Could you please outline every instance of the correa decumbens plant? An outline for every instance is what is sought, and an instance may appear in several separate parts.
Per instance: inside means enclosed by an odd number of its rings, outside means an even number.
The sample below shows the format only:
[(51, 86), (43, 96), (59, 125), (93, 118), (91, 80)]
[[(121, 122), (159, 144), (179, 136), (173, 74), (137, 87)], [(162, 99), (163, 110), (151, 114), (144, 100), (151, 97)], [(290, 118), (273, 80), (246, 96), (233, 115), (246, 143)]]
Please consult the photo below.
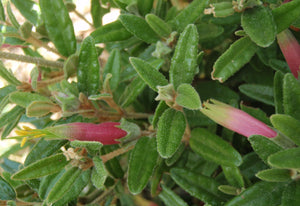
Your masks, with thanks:
[[(1, 50), (0, 75), (6, 85), (0, 89), (0, 125), (2, 143), (14, 138), (17, 142), (0, 152), (0, 205), (63, 205), (170, 206), (205, 205), (210, 206), (300, 206), (300, 82), (298, 78), (300, 62), (300, 0), (283, 1), (275, 0), (90, 0), (90, 12), (92, 22), (88, 22), (91, 28), (85, 38), (75, 35), (69, 12), (84, 18), (76, 9), (74, 2), (67, 0), (2, 0), (0, 6)], [(3, 60), (11, 60), (35, 64), (28, 82), (21, 82), (10, 70)], [(103, 25), (102, 18), (112, 8), (118, 8), (122, 12), (116, 21)], [(16, 8), (26, 21), (20, 22), (12, 8)], [(46, 53), (55, 53), (58, 59), (49, 59)], [(24, 54), (14, 53), (13, 47), (18, 48)], [(22, 153), (24, 159), (11, 158)], [(103, 60), (104, 53), (109, 55)]]

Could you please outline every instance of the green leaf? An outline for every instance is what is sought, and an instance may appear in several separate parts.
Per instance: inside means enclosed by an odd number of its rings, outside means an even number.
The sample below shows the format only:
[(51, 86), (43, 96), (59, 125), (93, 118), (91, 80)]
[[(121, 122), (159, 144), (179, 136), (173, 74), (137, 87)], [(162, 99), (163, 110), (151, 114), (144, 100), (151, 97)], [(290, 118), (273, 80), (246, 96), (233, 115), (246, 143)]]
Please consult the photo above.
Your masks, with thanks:
[(46, 201), (49, 203), (53, 203), (62, 198), (66, 192), (67, 193), (74, 185), (76, 180), (82, 172), (82, 170), (77, 167), (71, 167), (63, 174), (55, 184), (51, 190), (48, 196)]
[(158, 91), (157, 86), (164, 86), (168, 84), (168, 82), (166, 78), (158, 71), (148, 63), (145, 61), (141, 59), (133, 57), (129, 57), (131, 58), (129, 59), (131, 63), (139, 75), (149, 86), (152, 90), (157, 91)]
[(100, 67), (98, 59), (97, 51), (96, 51), (94, 39), (90, 36), (86, 37), (88, 38), (85, 38), (81, 46), (79, 57), (79, 62), (77, 70), (78, 88), (79, 91), (85, 93), (87, 96), (99, 93), (100, 85)]
[(295, 143), (299, 146), (300, 146), (300, 140), (299, 136), (300, 132), (300, 121), (299, 121), (288, 115), (276, 114), (271, 116), (271, 121), (274, 127), (289, 138)]
[(275, 168), (271, 169), (263, 170), (257, 173), (256, 176), (262, 180), (269, 182), (285, 182), (291, 180), (291, 171), (286, 169), (278, 169)]
[(16, 106), (9, 111), (1, 114), (0, 117), (0, 128), (6, 125), (7, 124), (14, 122), (15, 119), (20, 115), (24, 114), (24, 108), (23, 108), (19, 106)]
[(285, 114), (289, 115), (298, 120), (300, 120), (300, 106), (299, 108), (300, 102), (300, 84), (294, 76), (290, 73), (284, 76), (283, 85), (283, 105)]
[(212, 79), (217, 80), (219, 80), (221, 83), (225, 81), (240, 69), (247, 63), (248, 63), (257, 50), (257, 48), (256, 44), (252, 42), (249, 38), (250, 37), (244, 37), (234, 42), (217, 60), (214, 64), (213, 69), (212, 75)]
[(274, 101), (276, 113), (284, 113), (283, 102), (283, 84), (284, 74), (281, 72), (276, 72), (274, 77), (274, 81), (273, 85), (274, 89)]
[(90, 170), (85, 170), (77, 177), (72, 186), (63, 196), (64, 197), (54, 203), (53, 206), (58, 206), (65, 205), (78, 197), (82, 191), (87, 185), (89, 182), (91, 174)]
[(218, 164), (226, 166), (239, 166), (242, 162), (242, 158), (240, 154), (231, 146), (227, 142), (208, 130), (203, 128), (197, 128), (191, 131), (190, 145), (193, 151), (194, 151), (202, 157), (207, 160), (215, 162)]
[(120, 41), (128, 39), (132, 36), (132, 34), (126, 30), (122, 23), (118, 20), (113, 22), (97, 28), (96, 30), (91, 33), (91, 36), (95, 39), (95, 43), (105, 43), (109, 42)]
[(48, 175), (53, 174), (63, 169), (69, 162), (63, 154), (57, 154), (52, 156), (41, 159), (35, 162), (20, 170), (12, 176), (12, 179), (19, 180), (26, 180), (39, 178)]
[(241, 188), (245, 186), (245, 185), (242, 174), (241, 173), (238, 167), (232, 166), (222, 166), (222, 169), (227, 181), (228, 181), (229, 184), (238, 188)]
[(67, 78), (74, 76), (74, 73), (75, 75), (77, 70), (79, 58), (80, 57), (76, 54), (72, 54), (74, 55), (70, 55), (66, 61), (64, 63), (63, 72), (64, 70), (64, 75), (65, 79), (69, 79)]
[(110, 86), (111, 89), (114, 90), (117, 88), (119, 82), (121, 69), (121, 60), (120, 51), (117, 49), (113, 49), (110, 55), (104, 68), (103, 75), (103, 79), (105, 79), (105, 78), (108, 73), (112, 74), (112, 77), (109, 82)]
[(157, 135), (157, 150), (162, 158), (170, 158), (177, 150), (180, 145), (182, 139), (185, 131), (186, 125), (186, 121), (184, 115), (181, 111), (177, 111), (173, 109), (169, 108), (163, 113), (158, 122)]
[[(180, 35), (179, 39), (174, 52), (173, 56), (171, 60), (170, 73), (170, 81), (174, 86), (175, 90), (181, 83), (186, 83), (190, 84), (193, 80), (196, 73), (197, 60), (198, 50), (198, 34), (197, 29), (195, 25), (191, 24), (192, 25), (188, 25)], [(189, 5), (197, 2), (195, 1)]]
[(0, 189), (1, 191), (0, 196), (0, 200), (15, 200), (16, 198), (16, 193), (10, 184), (4, 179), (0, 176)]
[(50, 1), (46, 0), (39, 0), (42, 17), (45, 23), (45, 26), (49, 37), (54, 44), (58, 51), (64, 56), (69, 56), (76, 52), (76, 40), (74, 32), (73, 24), (71, 20), (67, 9), (64, 4), (63, 0)]
[(77, 147), (84, 148), (92, 155), (98, 155), (99, 152), (103, 145), (102, 144), (102, 143), (94, 141), (81, 141), (73, 140), (75, 141), (71, 141), (70, 145), (73, 147)]
[(269, 139), (263, 136), (259, 135), (253, 135), (248, 138), (248, 139), (250, 142), (253, 149), (265, 163), (269, 163), (268, 162), (267, 160), (270, 155), (282, 150), (282, 148), (275, 143)]
[(269, 105), (275, 106), (274, 105), (273, 88), (269, 86), (252, 84), (244, 84), (240, 86), (239, 85), (239, 90), (246, 95), (254, 99)]
[(104, 184), (106, 179), (108, 175), (107, 171), (106, 170), (103, 161), (102, 163), (102, 159), (96, 156), (94, 158), (93, 156), (94, 169), (93, 167), (92, 173), (91, 180), (94, 186), (98, 189), (104, 189)]
[(98, 0), (91, 0), (91, 15), (93, 20), (93, 24), (95, 28), (101, 27), (102, 25), (102, 19), (105, 14), (110, 11), (110, 8), (103, 8)]
[(222, 205), (223, 202), (225, 202), (225, 198), (224, 197), (218, 190), (219, 183), (218, 183), (212, 178), (206, 176), (200, 175), (202, 174), (192, 172), (185, 169), (177, 168), (173, 168), (170, 170), (172, 179), (182, 188), (186, 191), (191, 195), (203, 201), (204, 202), (213, 206), (217, 206)]
[(155, 111), (152, 122), (153, 127), (156, 128), (157, 126), (157, 122), (158, 124), (159, 119), (166, 109), (170, 108), (169, 107), (165, 102), (166, 101), (160, 101), (155, 110)]
[(213, 40), (218, 37), (222, 34), (224, 33), (224, 28), (221, 26), (215, 24), (209, 23), (199, 23), (201, 24), (196, 24), (199, 35), (199, 42), (204, 42), (209, 40)]
[(61, 147), (65, 145), (68, 141), (66, 140), (48, 140), (40, 139), (32, 148), (25, 160), (24, 165), (25, 167), (41, 159), (48, 157), (56, 152), (60, 150)]
[(199, 82), (195, 87), (200, 96), (202, 101), (204, 101), (212, 98), (226, 103), (232, 103), (232, 101), (236, 101), (238, 102), (240, 98), (239, 95), (232, 90), (228, 87), (216, 81), (202, 81), (204, 82)]
[(265, 182), (261, 181), (248, 188), (238, 196), (226, 203), (226, 206), (246, 206), (253, 205), (257, 206), (276, 205), (280, 205), (281, 201), (281, 195), (284, 188), (284, 184), (282, 183)]
[(152, 174), (154, 169), (157, 162), (158, 154), (156, 150), (156, 143), (155, 138), (143, 137), (138, 140), (138, 141), (135, 146), (135, 147), (131, 153), (129, 161), (128, 176), (128, 185), (129, 189), (132, 194), (138, 194), (144, 189), (148, 182), (148, 181)]
[(150, 27), (161, 37), (163, 37), (168, 38), (172, 31), (172, 29), (165, 21), (153, 14), (147, 14), (145, 18)]
[(135, 101), (138, 95), (145, 89), (146, 85), (145, 81), (141, 78), (138, 75), (125, 89), (125, 90), (121, 96), (119, 100), (119, 104), (124, 108), (128, 107), (131, 103)]
[(41, 180), (38, 193), (40, 198), (43, 200), (45, 200), (47, 197), (49, 193), (55, 184), (59, 179), (66, 171), (64, 169), (59, 172), (54, 174), (43, 177)]
[(137, 6), (140, 14), (144, 16), (148, 13), (150, 13), (151, 9), (152, 9), (154, 0), (137, 0)]
[(0, 2), (0, 20), (4, 22), (5, 20), (5, 15), (4, 8), (1, 0)]
[(159, 194), (159, 198), (164, 202), (166, 206), (188, 206), (188, 204), (184, 201), (174, 192), (170, 189), (163, 185), (162, 187), (163, 189), (161, 193)]
[(30, 0), (11, 0), (12, 2), (26, 19), (30, 21), (32, 24), (37, 25), (38, 23), (39, 17), (39, 13), (40, 11), (36, 8), (39, 8), (37, 4), (34, 1)]
[(299, 169), (300, 167), (300, 149), (298, 146), (297, 148), (293, 148), (284, 150), (271, 155), (268, 158), (268, 163), (272, 166), (277, 168), (292, 169)]
[(286, 187), (282, 195), (282, 197), (281, 206), (298, 206), (300, 203), (300, 182), (298, 181), (293, 181)]
[(21, 84), (21, 82), (17, 79), (16, 78), (12, 72), (5, 68), (5, 67), (2, 61), (0, 61), (0, 76), (4, 79), (10, 84), (17, 86)]
[(170, 22), (173, 27), (179, 32), (181, 32), (185, 29), (188, 24), (192, 24), (193, 23), (200, 17), (208, 3), (208, 0), (195, 0), (191, 3), (183, 10)]
[[(268, 8), (262, 5), (247, 9), (242, 13), (241, 20), (241, 24), (243, 28), (252, 41), (253, 41), (259, 46), (263, 47), (267, 47), (271, 45), (274, 41), (277, 33), (276, 27), (271, 10)], [(265, 32), (260, 32), (263, 31)]]
[(166, 165), (169, 166), (170, 166), (177, 162), (177, 161), (181, 156), (185, 150), (185, 144), (183, 143), (181, 143), (175, 153), (169, 158), (165, 160)]
[(26, 109), (26, 115), (29, 117), (41, 117), (46, 115), (52, 112), (54, 112), (58, 111), (59, 107), (59, 106), (54, 103), (47, 101), (35, 101), (31, 103), (30, 103)]
[(10, 94), (9, 98), (11, 102), (16, 104), (22, 107), (27, 108), (32, 102), (37, 101), (47, 102), (51, 103), (50, 99), (47, 97), (40, 95), (36, 93), (25, 92), (21, 92), (17, 91)]
[(274, 20), (277, 26), (277, 33), (279, 33), (286, 29), (300, 16), (299, 12), (300, 6), (300, 1), (296, 0), (297, 1), (293, 1), (283, 4), (280, 6), (272, 10), (273, 16), (274, 16)]
[(189, 84), (181, 84), (177, 89), (177, 95), (175, 101), (177, 104), (188, 109), (193, 110), (197, 110), (201, 108), (201, 101), (199, 95), (195, 89)]
[(17, 20), (11, 8), (11, 6), (10, 2), (7, 2), (6, 9), (9, 19), (14, 27), (17, 29), (19, 29), (20, 25)]
[(129, 14), (121, 14), (119, 17), (119, 19), (125, 28), (131, 33), (139, 39), (147, 43), (154, 43), (160, 39), (147, 23), (145, 20), (137, 16)]

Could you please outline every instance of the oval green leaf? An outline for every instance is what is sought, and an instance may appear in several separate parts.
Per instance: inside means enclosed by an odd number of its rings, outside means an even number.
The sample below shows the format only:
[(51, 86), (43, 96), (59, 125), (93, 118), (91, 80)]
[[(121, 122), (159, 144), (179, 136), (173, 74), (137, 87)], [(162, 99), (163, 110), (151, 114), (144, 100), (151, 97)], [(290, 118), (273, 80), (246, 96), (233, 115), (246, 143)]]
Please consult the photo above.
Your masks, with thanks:
[(139, 75), (149, 86), (152, 90), (157, 91), (158, 91), (157, 86), (164, 86), (168, 84), (168, 80), (158, 71), (148, 63), (145, 61), (141, 59), (133, 57), (129, 57), (131, 58), (129, 59), (131, 63)]
[(276, 25), (277, 25), (277, 33), (279, 33), (286, 29), (298, 18), (299, 18), (300, 2), (300, 1), (292, 1), (285, 3), (278, 7), (272, 10), (272, 11)]
[(292, 117), (288, 115), (278, 114), (276, 114), (271, 116), (271, 121), (274, 127), (289, 138), (295, 143), (299, 146), (300, 146), (300, 136), (299, 138), (300, 130), (300, 121), (299, 121)]
[(158, 122), (157, 135), (157, 149), (161, 157), (165, 158), (169, 158), (176, 152), (179, 147), (186, 128), (186, 122), (184, 114), (180, 111), (177, 111), (173, 109), (169, 108), (163, 114), (160, 118)]
[(246, 206), (253, 205), (257, 206), (276, 205), (280, 205), (281, 201), (281, 195), (283, 191), (284, 187), (284, 184), (282, 183), (265, 182), (261, 181), (248, 188), (238, 196), (234, 198), (225, 204), (225, 206)]
[(267, 158), (271, 155), (282, 150), (282, 148), (275, 143), (269, 139), (263, 136), (259, 135), (252, 135), (254, 136), (250, 136), (248, 139), (250, 142), (253, 149), (260, 158), (266, 163), (268, 163)]
[(278, 169), (275, 168), (271, 169), (263, 170), (257, 173), (256, 176), (262, 180), (269, 182), (283, 182), (290, 181), (291, 179), (291, 171), (286, 169)]
[(53, 203), (62, 198), (66, 192), (68, 192), (74, 185), (75, 181), (79, 176), (82, 172), (82, 170), (77, 167), (71, 167), (63, 174), (55, 184), (49, 193), (49, 194), (46, 201), (49, 203)]
[(0, 189), (1, 191), (0, 196), (0, 200), (15, 200), (16, 198), (16, 193), (9, 183), (4, 180), (6, 179), (3, 179), (0, 175)]
[(170, 81), (173, 85), (176, 90), (181, 83), (186, 83), (190, 84), (193, 80), (196, 73), (197, 60), (198, 52), (198, 34), (196, 26), (192, 24), (189, 24), (180, 35), (178, 42), (175, 48), (174, 54), (171, 60), (170, 73)]
[(95, 39), (95, 43), (104, 43), (118, 41), (126, 40), (132, 36), (132, 34), (126, 30), (122, 23), (118, 20), (111, 23), (105, 25), (98, 28), (93, 32), (92, 31), (91, 36)]
[(257, 50), (257, 48), (256, 44), (249, 39), (249, 37), (243, 37), (232, 44), (229, 49), (226, 50), (217, 60), (214, 64), (213, 68), (213, 72), (211, 74), (212, 79), (217, 80), (219, 80), (221, 83), (225, 81), (234, 74), (240, 69), (247, 63), (248, 63)]
[(93, 159), (94, 167), (92, 171), (92, 173), (91, 180), (94, 186), (98, 189), (104, 189), (104, 184), (106, 179), (108, 175), (107, 171), (106, 170), (103, 161), (102, 163), (102, 159), (96, 156)]
[(164, 202), (166, 206), (188, 206), (188, 204), (184, 201), (174, 192), (170, 189), (163, 185), (162, 188), (163, 189), (161, 193), (159, 194), (159, 198)]
[(198, 198), (204, 202), (213, 206), (217, 206), (222, 205), (225, 201), (224, 195), (219, 192), (218, 189), (219, 183), (218, 183), (212, 178), (206, 176), (200, 175), (202, 174), (192, 172), (185, 169), (177, 168), (173, 168), (170, 170), (172, 179), (182, 188), (186, 191), (191, 195), (197, 198)]
[(129, 161), (128, 176), (128, 185), (129, 189), (132, 194), (138, 194), (144, 189), (148, 182), (148, 181), (152, 174), (157, 162), (158, 154), (156, 148), (156, 143), (155, 138), (143, 137), (136, 143), (135, 147), (131, 153)]
[(227, 181), (228, 181), (229, 184), (238, 188), (241, 188), (245, 186), (243, 177), (238, 167), (232, 166), (222, 166), (222, 169)]
[(226, 141), (222, 139), (218, 136), (203, 128), (197, 128), (191, 131), (190, 145), (193, 151), (194, 151), (200, 155), (205, 159), (215, 162), (218, 164), (228, 166), (239, 166), (242, 162), (242, 158), (240, 154), (231, 146)]
[(86, 37), (88, 38), (85, 38), (81, 46), (79, 57), (79, 62), (77, 70), (78, 88), (79, 91), (85, 93), (87, 96), (99, 93), (100, 85), (100, 67), (98, 59), (98, 55), (96, 50), (95, 45), (94, 39), (90, 36)]
[(168, 38), (172, 31), (172, 29), (165, 21), (153, 14), (147, 14), (145, 18), (150, 27), (161, 37), (163, 37)]
[(274, 106), (273, 88), (271, 86), (252, 84), (244, 84), (240, 86), (239, 85), (239, 90), (246, 95), (254, 99), (269, 105)]
[(294, 169), (299, 169), (300, 167), (300, 149), (298, 146), (297, 148), (293, 148), (284, 150), (271, 155), (268, 159), (268, 163), (272, 166), (277, 168)]
[(145, 20), (137, 16), (128, 14), (123, 14), (119, 16), (119, 19), (125, 28), (131, 33), (139, 39), (146, 42), (147, 43), (154, 43), (159, 40), (159, 37), (157, 35), (147, 23)]
[(189, 84), (181, 84), (177, 89), (177, 95), (175, 101), (177, 104), (188, 109), (193, 110), (197, 110), (201, 108), (201, 101), (199, 95), (195, 89)]
[(65, 56), (69, 56), (76, 52), (76, 40), (74, 32), (73, 24), (71, 20), (67, 9), (64, 4), (65, 3), (61, 0), (50, 1), (46, 0), (39, 0), (40, 5), (42, 17), (45, 23), (45, 25), (48, 35), (55, 46), (60, 53)]
[(289, 115), (300, 121), (300, 106), (299, 108), (300, 102), (300, 97), (299, 93), (300, 89), (300, 84), (298, 80), (292, 75), (294, 74), (289, 73), (284, 76), (283, 85), (283, 105), (285, 114)]
[(154, 0), (137, 0), (137, 6), (140, 14), (144, 16), (148, 13), (150, 13), (151, 9), (152, 9)]
[(69, 162), (63, 154), (57, 154), (40, 160), (35, 162), (20, 170), (12, 176), (12, 179), (19, 180), (26, 180), (39, 178), (48, 175), (53, 174), (63, 169)]
[(192, 24), (193, 23), (200, 17), (208, 3), (208, 0), (194, 0), (171, 21), (171, 25), (179, 32), (181, 32), (185, 29), (188, 24)]
[(300, 205), (300, 182), (298, 181), (293, 181), (287, 186), (282, 195), (282, 197), (281, 206), (296, 206)]
[(242, 13), (241, 20), (241, 24), (243, 28), (250, 38), (253, 41), (259, 46), (263, 47), (267, 47), (271, 45), (274, 41), (277, 33), (276, 27), (271, 10), (265, 6), (261, 5), (262, 6), (258, 6), (251, 8), (247, 9)]
[(11, 102), (16, 104), (20, 106), (25, 108), (29, 106), (32, 102), (37, 101), (41, 101), (51, 102), (49, 98), (35, 93), (25, 92), (18, 92), (18, 91), (10, 94), (9, 98)]

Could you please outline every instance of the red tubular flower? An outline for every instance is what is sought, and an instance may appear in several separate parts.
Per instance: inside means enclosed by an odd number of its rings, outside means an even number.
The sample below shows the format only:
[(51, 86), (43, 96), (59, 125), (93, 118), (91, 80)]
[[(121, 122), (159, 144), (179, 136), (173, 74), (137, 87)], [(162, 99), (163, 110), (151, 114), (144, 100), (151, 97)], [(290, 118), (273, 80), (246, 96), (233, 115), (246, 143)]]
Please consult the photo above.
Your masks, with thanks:
[(269, 138), (277, 137), (277, 133), (266, 125), (266, 124), (256, 119), (250, 115), (243, 111), (235, 108), (223, 103), (216, 100), (209, 100), (213, 103), (208, 102), (204, 103), (204, 107), (200, 111), (207, 116), (217, 123), (223, 126), (244, 136), (249, 137), (252, 135), (262, 135)]
[(298, 78), (298, 73), (300, 70), (300, 46), (298, 42), (294, 36), (293, 36), (292, 32), (287, 29), (277, 35), (277, 40), (281, 50), (289, 66), (291, 71), (296, 78)]
[(100, 142), (105, 145), (116, 144), (120, 143), (116, 140), (126, 136), (127, 132), (117, 127), (121, 124), (117, 122), (107, 122), (99, 124), (76, 122), (78, 123), (72, 123), (60, 125), (43, 129), (31, 129), (27, 127), (20, 131), (15, 131), (20, 137), (24, 137), (22, 144), (23, 145), (28, 138), (32, 138), (45, 137), (51, 139), (68, 139), (72, 141), (74, 140), (87, 141), (95, 141)]

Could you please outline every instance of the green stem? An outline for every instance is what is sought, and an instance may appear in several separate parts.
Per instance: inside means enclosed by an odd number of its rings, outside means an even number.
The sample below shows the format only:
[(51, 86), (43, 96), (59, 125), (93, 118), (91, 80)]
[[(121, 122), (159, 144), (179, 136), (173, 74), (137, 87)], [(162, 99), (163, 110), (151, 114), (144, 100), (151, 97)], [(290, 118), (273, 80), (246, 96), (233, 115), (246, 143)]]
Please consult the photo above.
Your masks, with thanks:
[(58, 68), (63, 69), (65, 63), (57, 61), (52, 61), (46, 60), (42, 58), (38, 57), (34, 57), (22, 55), (15, 54), (6, 52), (1, 52), (0, 50), (0, 58), (1, 58), (18, 61), (30, 63), (35, 64), (39, 66), (50, 67), (54, 68)]
[(77, 16), (83, 20), (92, 27), (94, 27), (92, 23), (91, 23), (80, 13), (76, 10), (74, 10), (74, 12)]

